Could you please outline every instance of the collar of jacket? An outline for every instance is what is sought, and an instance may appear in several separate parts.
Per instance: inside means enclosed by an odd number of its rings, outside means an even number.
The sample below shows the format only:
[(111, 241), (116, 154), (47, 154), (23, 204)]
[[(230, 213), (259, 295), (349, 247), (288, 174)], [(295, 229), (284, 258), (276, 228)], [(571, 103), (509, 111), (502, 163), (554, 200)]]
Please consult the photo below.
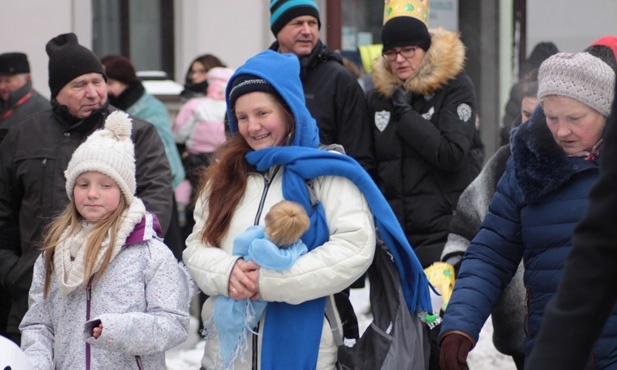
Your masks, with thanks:
[(23, 86), (13, 92), (10, 93), (7, 102), (0, 100), (0, 107), (5, 108), (9, 108), (14, 107), (17, 102), (25, 95), (32, 90), (32, 81), (27, 81)]
[(103, 122), (106, 117), (109, 113), (107, 109), (109, 105), (109, 100), (100, 108), (94, 111), (88, 116), (83, 119), (74, 116), (69, 113), (67, 106), (59, 104), (55, 98), (51, 102), (53, 114), (53, 117), (70, 131), (85, 131), (92, 130), (92, 126), (97, 122)]
[(162, 230), (158, 219), (155, 214), (150, 213), (146, 213), (140, 222), (136, 224), (133, 230), (126, 239), (125, 246), (129, 246), (153, 239), (155, 237), (162, 238)]
[[(340, 56), (336, 53), (332, 51), (319, 39), (316, 45), (313, 49), (310, 54), (300, 57), (300, 69), (301, 67), (300, 75), (302, 79), (306, 75), (308, 71), (314, 68), (320, 64), (327, 61), (334, 61), (342, 65), (342, 60)], [(274, 51), (279, 52), (279, 44), (277, 40), (270, 46), (270, 50)]]
[(432, 43), (416, 73), (404, 82), (391, 72), (388, 62), (380, 56), (373, 65), (373, 75), (375, 88), (383, 96), (390, 98), (398, 87), (402, 85), (408, 91), (421, 95), (431, 95), (445, 86), (451, 80), (463, 71), (465, 59), (465, 47), (457, 33), (440, 28), (430, 30)]
[(590, 162), (578, 157), (569, 157), (555, 141), (546, 123), (546, 119), (543, 108), (539, 105), (527, 122), (513, 130), (511, 142), (512, 156), (516, 180), (522, 192), (525, 202), (531, 202), (558, 188), (570, 179), (574, 173), (592, 167), (597, 167), (597, 162)]
[(121, 110), (125, 111), (134, 104), (141, 98), (145, 91), (143, 84), (138, 80), (134, 80), (136, 81), (131, 82), (125, 90), (120, 96), (116, 97), (108, 95), (108, 100), (111, 105)]

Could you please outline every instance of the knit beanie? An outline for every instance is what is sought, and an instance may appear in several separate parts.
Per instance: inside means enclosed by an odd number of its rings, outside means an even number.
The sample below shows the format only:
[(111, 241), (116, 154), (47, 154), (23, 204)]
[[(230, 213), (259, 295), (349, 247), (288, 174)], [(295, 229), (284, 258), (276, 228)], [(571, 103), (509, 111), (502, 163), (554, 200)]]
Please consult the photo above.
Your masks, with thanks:
[(46, 51), (49, 56), (49, 62), (48, 66), (49, 74), (49, 85), (52, 99), (56, 97), (59, 91), (68, 83), (75, 78), (82, 75), (90, 73), (100, 73), (107, 80), (102, 64), (96, 55), (91, 51), (78, 43), (77, 36), (73, 33), (66, 33), (55, 37), (48, 42), (46, 46)]
[(604, 36), (595, 41), (591, 44), (592, 46), (596, 45), (600, 45), (605, 46), (611, 48), (616, 58), (617, 58), (617, 36)]
[(28, 60), (26, 54), (18, 52), (8, 53), (0, 54), (0, 75), (12, 75), (24, 73), (30, 73), (30, 68)]
[(123, 193), (128, 203), (132, 202), (136, 190), (134, 145), (131, 139), (132, 122), (128, 115), (121, 111), (114, 111), (107, 118), (103, 129), (95, 131), (74, 152), (65, 172), (67, 196), (72, 200), (75, 181), (80, 174), (90, 171), (96, 171), (111, 177), (117, 184)]
[(538, 99), (542, 100), (546, 97), (552, 95), (565, 96), (579, 101), (606, 116), (610, 114), (611, 106), (614, 96), (615, 73), (606, 63), (586, 52), (580, 53), (559, 53), (550, 57), (541, 64), (538, 74)]
[(294, 18), (307, 15), (317, 18), (319, 30), (321, 26), (318, 7), (315, 0), (271, 0), (270, 5), (270, 26), (275, 38), (282, 28)]
[(428, 17), (429, 7), (428, 0), (386, 0), (384, 8), (384, 25), (382, 29), (381, 38), (383, 46), (382, 52), (385, 52), (395, 47), (410, 46), (417, 46), (427, 51), (431, 44), (431, 37), (428, 28)]
[(113, 79), (128, 85), (137, 79), (136, 72), (133, 65), (129, 59), (123, 56), (117, 55), (108, 55), (101, 59), (104, 69), (106, 74), (109, 79)]
[(243, 95), (254, 92), (265, 92), (280, 96), (274, 87), (264, 79), (254, 75), (248, 74), (238, 75), (234, 80), (229, 94), (230, 108), (235, 109), (236, 100)]

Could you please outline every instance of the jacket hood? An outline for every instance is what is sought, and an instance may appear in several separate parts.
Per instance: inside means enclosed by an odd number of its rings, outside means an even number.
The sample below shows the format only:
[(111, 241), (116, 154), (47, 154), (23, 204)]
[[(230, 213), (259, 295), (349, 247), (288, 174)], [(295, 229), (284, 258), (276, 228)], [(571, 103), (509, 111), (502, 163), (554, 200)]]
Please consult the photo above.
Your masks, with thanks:
[(430, 31), (432, 43), (416, 73), (404, 82), (391, 72), (389, 64), (384, 58), (378, 58), (373, 66), (375, 88), (385, 97), (390, 98), (398, 87), (402, 85), (406, 91), (410, 91), (415, 94), (430, 95), (444, 87), (450, 81), (463, 71), (465, 59), (465, 47), (457, 33), (439, 28)]
[[(515, 129), (512, 133), (512, 155), (516, 179), (526, 202), (531, 202), (558, 188), (572, 177), (574, 173), (587, 166), (597, 166), (581, 158), (570, 158), (555, 141), (546, 123), (546, 119), (543, 109), (539, 104), (528, 121)], [(577, 166), (571, 164), (571, 159), (580, 162)]]
[(295, 132), (290, 145), (318, 148), (319, 142), (318, 128), (315, 120), (310, 114), (306, 106), (303, 88), (300, 78), (300, 64), (298, 58), (293, 54), (283, 54), (270, 50), (266, 50), (247, 60), (234, 74), (227, 85), (225, 97), (228, 108), (227, 113), (231, 133), (235, 136), (238, 132), (238, 125), (234, 109), (230, 104), (229, 96), (235, 80), (239, 75), (250, 74), (262, 78), (271, 84), (288, 105), (292, 112), (295, 120)]

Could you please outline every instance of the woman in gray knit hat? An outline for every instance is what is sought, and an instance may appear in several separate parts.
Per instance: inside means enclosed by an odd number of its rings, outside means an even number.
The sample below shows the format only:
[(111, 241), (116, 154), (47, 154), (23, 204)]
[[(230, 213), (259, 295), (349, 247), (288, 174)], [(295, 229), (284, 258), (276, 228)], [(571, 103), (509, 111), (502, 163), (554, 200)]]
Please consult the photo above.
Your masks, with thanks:
[[(606, 63), (587, 53), (559, 53), (547, 59), (540, 67), (538, 77), (538, 97), (541, 103), (527, 123), (513, 131), (511, 143), (512, 152), (480, 230), (466, 251), (454, 290), (445, 313), (440, 335), (441, 357), (440, 362), (442, 370), (463, 369), (468, 353), (477, 342), (479, 333), (505, 287), (512, 278), (521, 260), (525, 263), (524, 283), (526, 290), (525, 330), (524, 347), (526, 356), (530, 353), (541, 325), (545, 306), (557, 290), (565, 258), (572, 246), (571, 236), (575, 225), (583, 216), (587, 206), (589, 190), (598, 177), (598, 163), (602, 153), (602, 137), (614, 96), (615, 73)], [(607, 369), (617, 364), (617, 309), (595, 347), (590, 361), (595, 369)]]

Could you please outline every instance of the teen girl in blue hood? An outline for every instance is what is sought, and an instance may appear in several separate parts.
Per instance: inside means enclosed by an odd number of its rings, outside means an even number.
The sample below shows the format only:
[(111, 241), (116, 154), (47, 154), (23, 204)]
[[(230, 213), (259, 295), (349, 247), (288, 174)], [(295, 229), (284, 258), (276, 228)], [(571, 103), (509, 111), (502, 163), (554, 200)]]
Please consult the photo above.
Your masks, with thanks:
[[(232, 183), (244, 181), (239, 177), (246, 177), (246, 171), (265, 173), (276, 166), (282, 168), (282, 194), (284, 199), (294, 201), (302, 205), (310, 217), (311, 227), (301, 238), (308, 248), (309, 252), (322, 246), (327, 242), (333, 242), (323, 208), (332, 209), (333, 204), (322, 204), (319, 199), (311, 201), (307, 181), (322, 177), (343, 177), (351, 180), (364, 196), (373, 215), (382, 237), (392, 254), (399, 269), (406, 301), (411, 312), (431, 311), (427, 279), (400, 226), (388, 204), (370, 177), (355, 160), (347, 156), (319, 149), (318, 127), (305, 106), (303, 89), (299, 77), (300, 67), (298, 58), (292, 54), (281, 54), (271, 51), (265, 51), (248, 60), (231, 78), (226, 91), (230, 129), (233, 136), (239, 135), (238, 121), (235, 112), (235, 103), (240, 96), (254, 92), (266, 92), (282, 98), (288, 111), (292, 113), (294, 122), (285, 145), (246, 151), (245, 159), (249, 166), (235, 158), (233, 167), (227, 162), (229, 155), (221, 157), (215, 167), (239, 168), (236, 175), (210, 169), (206, 179), (217, 179), (207, 183), (210, 216), (204, 223), (204, 231), (198, 235), (203, 245), (220, 245), (221, 236), (229, 231), (229, 221), (221, 221), (222, 226), (212, 225), (211, 219), (224, 218), (211, 215), (219, 210), (211, 203), (218, 203), (222, 208), (231, 201), (215, 199), (215, 196), (235, 198), (234, 207), (244, 200), (244, 194), (228, 194), (237, 192), (238, 186), (231, 192), (225, 181)], [(316, 369), (326, 302), (326, 296), (296, 304), (272, 301), (268, 302), (261, 345), (261, 369)], [(194, 254), (199, 247), (194, 247), (195, 235), (188, 238), (184, 259), (193, 276), (203, 273), (203, 269), (196, 265)], [(244, 217), (230, 212), (227, 217)], [(194, 277), (202, 289), (199, 277)], [(246, 183), (238, 188), (246, 189)], [(259, 214), (254, 222), (259, 223)], [(336, 224), (332, 233), (336, 235)]]

